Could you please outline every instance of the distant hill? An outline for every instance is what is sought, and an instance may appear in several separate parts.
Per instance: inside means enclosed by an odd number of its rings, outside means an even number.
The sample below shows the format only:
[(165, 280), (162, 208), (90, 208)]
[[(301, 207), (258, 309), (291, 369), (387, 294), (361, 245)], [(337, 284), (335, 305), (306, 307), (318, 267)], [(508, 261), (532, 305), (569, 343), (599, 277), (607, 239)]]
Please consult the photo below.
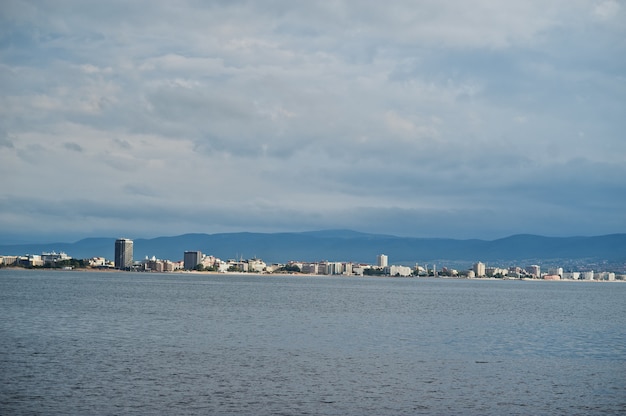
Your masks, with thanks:
[[(583, 260), (591, 262), (626, 262), (626, 233), (592, 237), (548, 237), (533, 235), (516, 235), (496, 240), (467, 240), (402, 237), (362, 233), (349, 230), (329, 230), (322, 231), (287, 233), (251, 233), (187, 234), (176, 236), (134, 240), (134, 259), (156, 256), (161, 259), (180, 260), (186, 250), (197, 250), (224, 259), (258, 257), (269, 263), (275, 262), (282, 263), (292, 260), (309, 261), (329, 260), (374, 263), (377, 255), (383, 253), (388, 255), (390, 263), (411, 265), (417, 262), (429, 262), (445, 260), (455, 262), (496, 262), (533, 259), (537, 261), (545, 260), (566, 259), (570, 261)], [(0, 255), (38, 254), (51, 251), (62, 251), (75, 258), (86, 258), (100, 256), (113, 259), (115, 238), (89, 238), (72, 243), (0, 245)]]

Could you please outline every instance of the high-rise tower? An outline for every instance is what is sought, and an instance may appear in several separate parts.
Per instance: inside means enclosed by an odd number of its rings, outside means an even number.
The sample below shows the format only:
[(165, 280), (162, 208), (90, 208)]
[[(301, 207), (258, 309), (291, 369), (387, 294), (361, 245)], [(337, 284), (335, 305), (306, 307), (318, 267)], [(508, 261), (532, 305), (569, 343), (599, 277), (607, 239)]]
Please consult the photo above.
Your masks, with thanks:
[(131, 267), (133, 263), (133, 241), (129, 239), (121, 238), (115, 241), (115, 250), (114, 267), (117, 269), (127, 269)]
[(201, 251), (185, 251), (184, 254), (184, 269), (188, 270), (192, 270), (193, 269), (201, 263), (202, 259), (202, 255)]
[(387, 267), (388, 265), (388, 256), (383, 254), (381, 254), (377, 256), (377, 266), (380, 267)]

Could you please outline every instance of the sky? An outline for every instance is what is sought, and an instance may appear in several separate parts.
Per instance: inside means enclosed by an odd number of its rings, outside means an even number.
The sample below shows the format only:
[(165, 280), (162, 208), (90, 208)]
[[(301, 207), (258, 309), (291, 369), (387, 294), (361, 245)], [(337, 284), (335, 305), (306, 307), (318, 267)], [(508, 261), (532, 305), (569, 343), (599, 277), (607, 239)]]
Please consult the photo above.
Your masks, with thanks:
[(611, 0), (522, 0), (304, 1), (282, 0), (252, 1), (89, 1), (79, 0), (23, 1), (3, 0), (0, 11), (0, 243), (71, 241), (93, 236), (143, 238), (187, 233), (274, 232), (343, 229), (402, 236), (494, 239), (522, 233), (556, 236), (626, 233), (626, 2)]

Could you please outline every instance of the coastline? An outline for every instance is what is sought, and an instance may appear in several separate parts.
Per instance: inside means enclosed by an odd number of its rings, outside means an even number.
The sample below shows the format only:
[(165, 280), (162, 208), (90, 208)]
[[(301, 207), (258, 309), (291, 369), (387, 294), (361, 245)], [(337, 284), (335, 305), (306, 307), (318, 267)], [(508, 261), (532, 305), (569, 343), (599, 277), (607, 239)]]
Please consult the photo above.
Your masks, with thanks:
[(143, 271), (123, 270), (111, 268), (73, 268), (69, 269), (61, 268), (45, 268), (41, 267), (33, 268), (28, 268), (16, 266), (6, 266), (0, 267), (0, 271), (5, 270), (42, 271), (62, 272), (113, 273), (149, 274), (170, 275), (183, 274), (202, 275), (239, 275), (262, 276), (281, 276), (309, 278), (310, 277), (351, 278), (400, 279), (404, 280), (411, 279), (415, 280), (426, 279), (459, 280), (492, 281), (511, 281), (540, 282), (603, 283), (625, 283), (626, 281), (618, 279), (612, 280), (584, 280), (562, 279), (555, 280), (545, 279), (519, 278), (470, 277), (428, 276), (409, 276), (405, 277), (376, 275), (339, 275), (319, 274), (297, 273), (277, 273), (257, 272), (253, 273), (245, 272), (230, 272), (208, 271), (186, 270), (179, 270), (159, 272), (160, 271)]

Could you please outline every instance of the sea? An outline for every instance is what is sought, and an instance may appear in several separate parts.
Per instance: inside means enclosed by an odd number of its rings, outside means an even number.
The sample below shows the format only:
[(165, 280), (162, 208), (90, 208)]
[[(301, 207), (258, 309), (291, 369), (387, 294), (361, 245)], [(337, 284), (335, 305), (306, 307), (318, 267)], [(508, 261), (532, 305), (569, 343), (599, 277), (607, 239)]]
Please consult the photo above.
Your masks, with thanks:
[(0, 415), (533, 415), (626, 415), (626, 283), (518, 281), (234, 274), (50, 271), (2, 269), (0, 273)]

